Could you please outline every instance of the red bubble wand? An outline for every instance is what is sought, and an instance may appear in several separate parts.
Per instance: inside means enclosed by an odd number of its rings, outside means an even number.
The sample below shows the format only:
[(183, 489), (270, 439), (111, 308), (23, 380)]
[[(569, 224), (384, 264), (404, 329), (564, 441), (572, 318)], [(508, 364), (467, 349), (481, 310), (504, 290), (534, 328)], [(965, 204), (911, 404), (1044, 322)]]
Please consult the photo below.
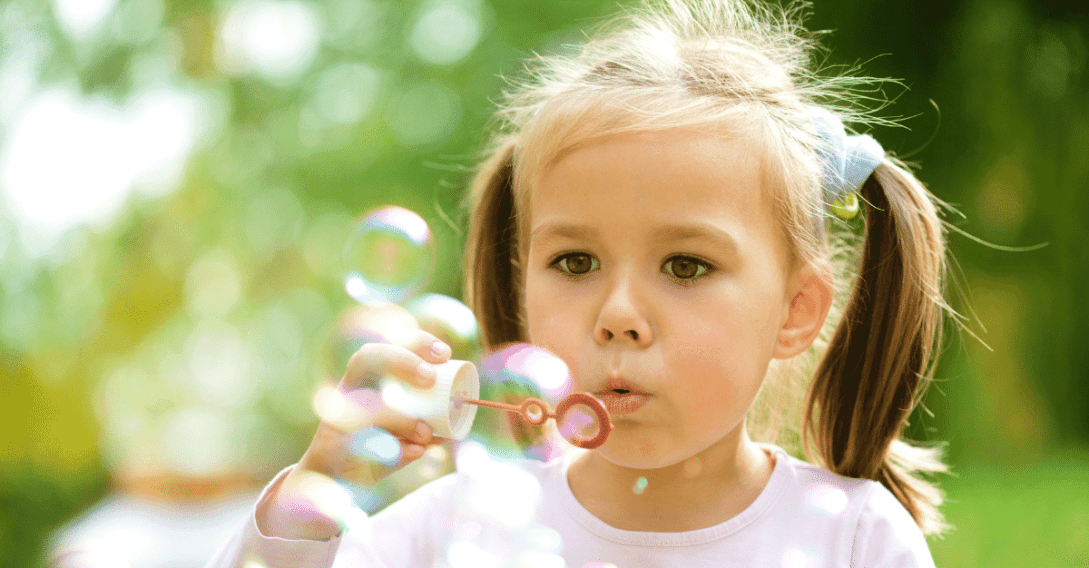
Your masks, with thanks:
[(581, 407), (588, 410), (595, 420), (597, 429), (592, 436), (573, 435), (569, 438), (564, 437), (574, 446), (586, 449), (595, 449), (604, 444), (613, 428), (610, 416), (605, 406), (599, 399), (585, 392), (576, 392), (562, 399), (557, 406), (555, 412), (551, 411), (543, 400), (530, 396), (519, 405), (515, 405), (458, 396), (458, 402), (501, 410), (518, 414), (532, 425), (542, 425), (549, 419), (555, 419), (558, 425), (565, 425), (572, 411)]

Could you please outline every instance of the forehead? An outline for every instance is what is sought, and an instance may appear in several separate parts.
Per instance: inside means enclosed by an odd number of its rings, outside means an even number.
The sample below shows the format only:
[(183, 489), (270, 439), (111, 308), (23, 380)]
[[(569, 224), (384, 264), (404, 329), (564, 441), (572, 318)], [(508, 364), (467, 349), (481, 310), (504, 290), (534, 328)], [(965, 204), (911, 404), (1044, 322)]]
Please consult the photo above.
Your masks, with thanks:
[(661, 227), (711, 224), (748, 238), (776, 233), (773, 209), (765, 187), (764, 166), (757, 141), (744, 135), (709, 134), (685, 130), (669, 130), (619, 134), (580, 145), (564, 155), (537, 177), (529, 192), (529, 233), (533, 239), (550, 226), (579, 224), (604, 230), (637, 231), (649, 230), (661, 232)]

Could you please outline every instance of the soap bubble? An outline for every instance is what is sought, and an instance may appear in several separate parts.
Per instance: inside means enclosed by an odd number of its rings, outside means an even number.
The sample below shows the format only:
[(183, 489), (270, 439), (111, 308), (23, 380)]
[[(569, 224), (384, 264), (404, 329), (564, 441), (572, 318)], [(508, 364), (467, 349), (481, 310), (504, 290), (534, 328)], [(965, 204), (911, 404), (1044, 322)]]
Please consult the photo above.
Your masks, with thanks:
[[(480, 391), (482, 399), (519, 405), (528, 397), (540, 398), (553, 408), (572, 391), (572, 381), (566, 364), (545, 349), (525, 343), (514, 343), (482, 359), (480, 366)], [(513, 413), (486, 410), (478, 413), (472, 432), (494, 455), (506, 458), (522, 457), (546, 461), (569, 449), (552, 420), (541, 426), (531, 425), (518, 415)], [(579, 413), (574, 413), (571, 418), (577, 420)]]
[(435, 262), (435, 250), (431, 232), (426, 222), (417, 213), (398, 206), (388, 206), (364, 215), (356, 225), (345, 246), (343, 256), (345, 268), (345, 288), (349, 295), (361, 303), (370, 304), (401, 301), (420, 291), (431, 277)]
[[(356, 305), (340, 314), (326, 350), (326, 359), (323, 363), (325, 373), (329, 376), (338, 378), (343, 374), (351, 356), (363, 345), (369, 343), (398, 343), (417, 330), (416, 321), (408, 311), (394, 304), (382, 304), (372, 306)], [(379, 383), (375, 382), (360, 385), (377, 389)]]
[(320, 515), (335, 522), (343, 529), (366, 521), (366, 513), (353, 505), (353, 498), (348, 489), (329, 477), (311, 472), (302, 472), (299, 477), (297, 490), (286, 499), (285, 506), (300, 518), (311, 518)]
[(350, 446), (352, 453), (362, 460), (378, 462), (387, 467), (391, 467), (397, 464), (401, 458), (401, 444), (397, 438), (384, 429), (373, 427), (354, 432), (351, 437)]
[(573, 404), (562, 417), (558, 416), (557, 426), (562, 437), (567, 441), (580, 440), (590, 440), (596, 438), (601, 428), (597, 414), (588, 406), (584, 404)]
[(514, 343), (483, 359), (481, 365), (482, 381), (494, 385), (506, 385), (510, 388), (522, 387), (530, 392), (529, 396), (541, 398), (553, 406), (572, 392), (572, 380), (567, 366), (562, 360), (543, 348), (523, 343)]
[(471, 310), (463, 303), (456, 299), (440, 294), (429, 293), (410, 300), (404, 306), (417, 320), (421, 328), (436, 336), (452, 348), (452, 359), (469, 360), (476, 360), (479, 330), (477, 321)]

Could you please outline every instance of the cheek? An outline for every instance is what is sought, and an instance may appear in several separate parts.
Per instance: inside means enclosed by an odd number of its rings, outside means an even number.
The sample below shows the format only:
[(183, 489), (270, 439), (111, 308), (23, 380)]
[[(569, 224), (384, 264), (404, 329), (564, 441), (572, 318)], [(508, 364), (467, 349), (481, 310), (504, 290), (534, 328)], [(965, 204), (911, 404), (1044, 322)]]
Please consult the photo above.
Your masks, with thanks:
[(527, 275), (526, 280), (524, 307), (526, 316), (526, 327), (529, 341), (534, 344), (552, 350), (557, 339), (569, 334), (561, 334), (558, 330), (571, 329), (570, 312), (557, 308), (562, 305), (555, 287), (550, 287), (541, 282), (541, 276)]
[(753, 375), (761, 374), (772, 354), (777, 334), (773, 313), (775, 309), (767, 298), (741, 297), (746, 295), (734, 291), (720, 291), (718, 297), (697, 303), (701, 307), (697, 310), (689, 310), (686, 317), (674, 320), (667, 334), (674, 337), (672, 364), (684, 369), (701, 372), (696, 374), (706, 376), (748, 378)]

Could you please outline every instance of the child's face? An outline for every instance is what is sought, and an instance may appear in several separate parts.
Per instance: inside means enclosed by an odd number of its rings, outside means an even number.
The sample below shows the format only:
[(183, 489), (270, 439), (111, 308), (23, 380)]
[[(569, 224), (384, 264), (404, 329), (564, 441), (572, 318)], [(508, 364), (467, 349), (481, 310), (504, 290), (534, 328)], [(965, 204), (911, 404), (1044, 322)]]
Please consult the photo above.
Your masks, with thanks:
[(762, 183), (762, 164), (751, 142), (726, 140), (685, 131), (624, 134), (581, 147), (563, 158), (541, 176), (530, 197), (529, 235), (525, 296), (530, 340), (556, 354), (569, 364), (577, 389), (592, 392), (606, 401), (616, 428), (599, 453), (620, 466), (645, 468), (662, 467), (680, 462), (731, 436), (739, 437), (746, 412), (759, 391), (788, 311), (787, 250)]

